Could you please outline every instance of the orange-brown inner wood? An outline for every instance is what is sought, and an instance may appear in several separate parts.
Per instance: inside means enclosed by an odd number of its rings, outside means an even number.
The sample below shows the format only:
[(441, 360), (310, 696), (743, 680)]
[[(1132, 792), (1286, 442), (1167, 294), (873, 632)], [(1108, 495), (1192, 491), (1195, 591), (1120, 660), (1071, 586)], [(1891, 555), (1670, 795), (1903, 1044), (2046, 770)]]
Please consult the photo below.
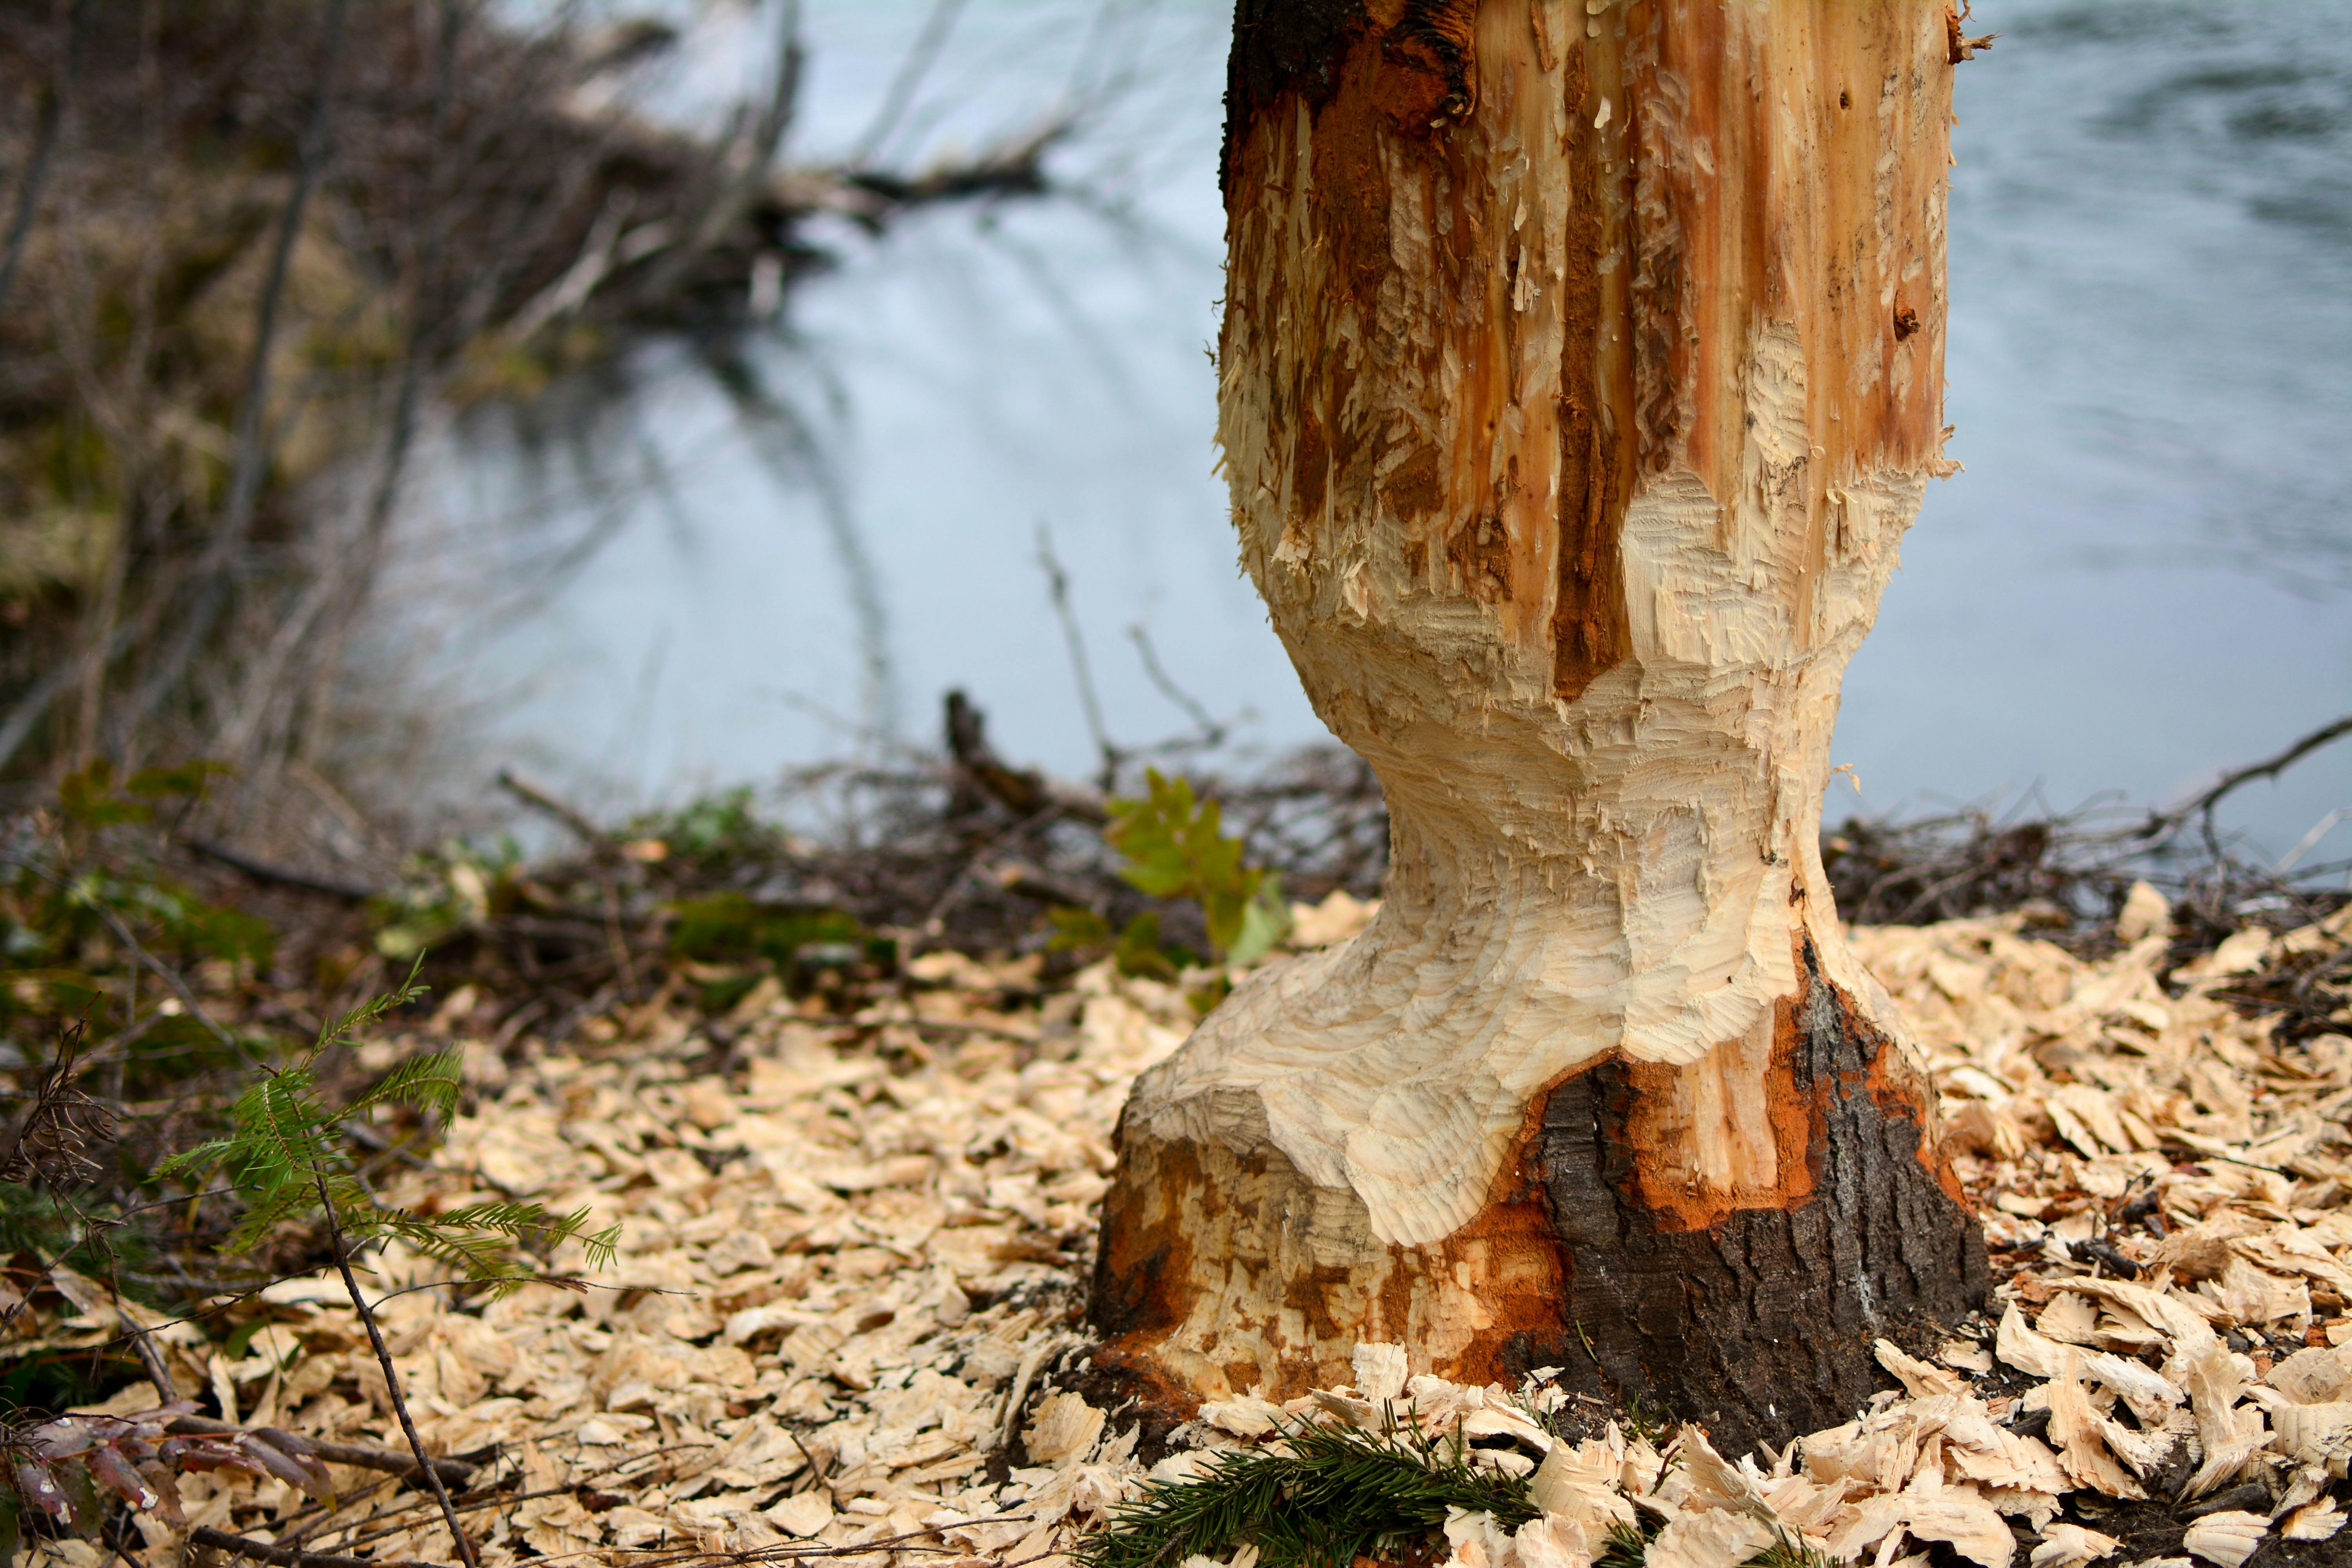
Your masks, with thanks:
[[(1432, 590), (1512, 606), (1504, 618), (1523, 634), (1547, 599), (1556, 696), (1570, 700), (1630, 651), (1617, 542), (1640, 479), (1686, 468), (1728, 512), (1747, 479), (1749, 368), (1757, 330), (1772, 322), (1796, 331), (1805, 369), (1807, 546), (1816, 565), (1826, 558), (1830, 490), (1862, 475), (1926, 468), (1939, 454), (1944, 328), (1941, 217), (1949, 132), (1941, 113), (1948, 64), (1940, 6), (1805, 0), (1742, 6), (1721, 0), (1635, 0), (1608, 7), (1555, 58), (1529, 0), (1373, 0), (1312, 92), (1296, 86), (1254, 106), (1255, 119), (1232, 128), (1228, 210), (1240, 216), (1286, 164), (1300, 104), (1308, 106), (1316, 235), (1368, 327), (1394, 266), (1391, 179), (1410, 179), (1435, 218), (1409, 288), (1416, 300), (1439, 302), (1436, 340), (1353, 361), (1339, 345), (1297, 344), (1276, 416), (1297, 431), (1295, 500), (1309, 525), (1335, 492), (1345, 506), (1379, 489), (1411, 529), (1442, 519), (1444, 537), (1408, 539), (1404, 558)], [(1483, 440), (1399, 451), (1383, 407), (1391, 386), (1357, 387), (1353, 376), (1392, 377), (1409, 362), (1418, 386), (1439, 385), (1442, 364), (1458, 368), (1449, 395), (1463, 428), (1489, 429), (1507, 413), (1514, 215), (1490, 207), (1492, 165), (1518, 153), (1499, 118), (1505, 80), (1557, 80), (1568, 101), (1569, 146), (1527, 155), (1566, 158), (1572, 187), (1562, 279), (1567, 321), (1560, 396), (1560, 481), (1549, 532), (1516, 534), (1506, 523), (1521, 475), (1486, 471)], [(1308, 334), (1331, 325), (1329, 312), (1272, 298), (1262, 308)], [(1235, 268), (1279, 292), (1283, 268)]]

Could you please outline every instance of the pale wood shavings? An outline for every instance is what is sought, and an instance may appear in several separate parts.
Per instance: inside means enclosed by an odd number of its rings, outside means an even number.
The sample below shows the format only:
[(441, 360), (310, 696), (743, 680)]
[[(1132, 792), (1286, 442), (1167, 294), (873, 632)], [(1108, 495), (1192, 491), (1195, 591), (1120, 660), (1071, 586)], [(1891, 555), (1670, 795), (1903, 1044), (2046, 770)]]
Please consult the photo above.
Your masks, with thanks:
[[(845, 1026), (803, 1016), (772, 986), (739, 1007), (724, 1077), (688, 1070), (709, 1044), (658, 1004), (614, 1016), (603, 1057), (551, 1054), (502, 1068), (434, 1158), (386, 1195), (425, 1206), (522, 1194), (623, 1225), (620, 1262), (583, 1295), (544, 1289), (483, 1304), (430, 1287), (386, 1296), (382, 1318), (426, 1442), (443, 1452), (501, 1451), (476, 1479), (529, 1498), (473, 1515), (488, 1568), (541, 1556), (626, 1563), (642, 1553), (856, 1548), (860, 1568), (1038, 1558), (1048, 1568), (1144, 1480), (1130, 1432), (1053, 1376), (1082, 1343), (1076, 1260), (1097, 1222), (1115, 1121), (1135, 1073), (1176, 1047), (1193, 1020), (1181, 991), (1094, 967), (1041, 1005), (1008, 1006), (1035, 971), (933, 953), (908, 992)], [(1940, 1344), (1878, 1347), (1901, 1388), (1845, 1425), (1790, 1443), (1771, 1467), (1721, 1456), (1693, 1428), (1662, 1451), (1620, 1428), (1569, 1442), (1544, 1423), (1565, 1396), (1543, 1386), (1466, 1388), (1419, 1373), (1406, 1346), (1356, 1346), (1352, 1384), (1279, 1405), (1245, 1394), (1205, 1406), (1153, 1479), (1193, 1478), (1215, 1447), (1272, 1440), (1298, 1419), (1464, 1433), (1491, 1465), (1525, 1471), (1542, 1516), (1514, 1532), (1466, 1515), (1446, 1531), (1456, 1568), (1590, 1568), (1613, 1526), (1664, 1518), (1651, 1563), (1733, 1568), (1774, 1542), (1886, 1568), (1947, 1549), (1989, 1568), (2011, 1561), (2011, 1520), (2032, 1533), (2032, 1568), (2074, 1568), (2115, 1554), (2115, 1538), (2059, 1517), (2073, 1494), (2199, 1496), (2266, 1478), (2288, 1540), (2328, 1539), (2345, 1517), (2330, 1494), (2352, 1458), (2352, 1173), (2340, 1120), (2352, 1106), (2352, 1030), (2281, 1045), (2217, 993), (2352, 931), (2247, 938), (2167, 983), (2161, 903), (2133, 894), (2134, 944), (2095, 963), (2032, 940), (2015, 918), (1853, 933), (1933, 1060), (1958, 1162), (2006, 1275), (1990, 1324)], [(173, 1375), (244, 1416), (315, 1436), (397, 1446), (383, 1382), (331, 1277), (277, 1285), (247, 1309), (267, 1320), (235, 1359), (184, 1323), (154, 1330)], [(279, 1484), (223, 1471), (183, 1483), (189, 1521), (332, 1555), (364, 1536), (375, 1559), (455, 1560), (442, 1526), (374, 1475), (338, 1470), (341, 1509), (326, 1516)], [(63, 1317), (26, 1312), (12, 1348), (87, 1349), (120, 1332), (109, 1304), (94, 1296)], [(2232, 1510), (2194, 1522), (2179, 1551), (2238, 1568), (2270, 1521)], [(1303, 939), (1348, 934), (1369, 906), (1302, 911)], [(432, 1282), (415, 1258), (378, 1258), (379, 1290)], [(142, 1519), (153, 1545), (177, 1552), (178, 1535)], [(46, 1561), (91, 1568), (58, 1542)]]
[(2189, 1554), (2225, 1568), (2239, 1568), (2256, 1549), (2270, 1528), (2264, 1516), (2239, 1510), (2222, 1510), (2204, 1516), (2188, 1527), (2181, 1544)]
[[(1040, 1011), (1003, 1012), (1000, 997), (1033, 984), (1034, 967), (965, 962), (855, 1027), (809, 1022), (777, 993), (733, 1020), (735, 1071), (696, 1078), (687, 1063), (708, 1046), (658, 1007), (619, 1018), (608, 1058), (551, 1054), (520, 1065), (450, 1129), (430, 1168), (394, 1184), (390, 1199), (426, 1206), (522, 1195), (622, 1225), (619, 1259), (583, 1293), (541, 1288), (496, 1302), (460, 1301), (412, 1257), (380, 1257), (373, 1279), (395, 1365), (428, 1447), (452, 1454), (497, 1447), (508, 1455), (474, 1479), (537, 1496), (478, 1517), (483, 1563), (499, 1568), (531, 1555), (626, 1561), (636, 1552), (877, 1545), (867, 1563), (1056, 1551), (1140, 1480), (1131, 1436), (1106, 1439), (1103, 1412), (1066, 1390), (1034, 1400), (1049, 1359), (1075, 1344), (1073, 1255), (1090, 1233), (1110, 1162), (1109, 1135), (1134, 1074), (1180, 1044), (1193, 1014), (1177, 990), (1095, 969)], [(255, 1306), (269, 1318), (245, 1357), (185, 1364), (195, 1335), (164, 1336), (188, 1386), (208, 1389), (224, 1413), (319, 1436), (398, 1447), (384, 1387), (339, 1285), (330, 1279), (275, 1286)], [(188, 1520), (267, 1542), (300, 1519), (305, 1550), (332, 1555), (371, 1531), (400, 1527), (365, 1544), (377, 1559), (456, 1560), (445, 1531), (360, 1471), (337, 1474), (344, 1495), (370, 1500), (327, 1518), (277, 1484), (226, 1472), (191, 1478), (183, 1489)], [(970, 1026), (938, 1037), (897, 1030), (901, 1016)], [(572, 1273), (580, 1259), (559, 1254), (548, 1271)]]
[(2044, 1529), (2042, 1540), (2029, 1555), (2030, 1568), (2077, 1568), (2115, 1552), (2122, 1544), (2117, 1539), (2080, 1526), (2054, 1522)]
[(2294, 1510), (2280, 1524), (2279, 1532), (2284, 1539), (2294, 1541), (2323, 1541), (2332, 1539), (2346, 1521), (2347, 1516), (2331, 1497), (2308, 1503)]

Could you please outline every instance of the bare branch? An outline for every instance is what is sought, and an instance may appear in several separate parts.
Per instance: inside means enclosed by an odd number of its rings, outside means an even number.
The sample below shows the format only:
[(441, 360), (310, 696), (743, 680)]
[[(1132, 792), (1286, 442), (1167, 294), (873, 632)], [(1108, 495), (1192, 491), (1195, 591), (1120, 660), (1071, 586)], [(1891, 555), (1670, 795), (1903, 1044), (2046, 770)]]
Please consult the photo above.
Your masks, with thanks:
[(198, 1526), (189, 1533), (190, 1545), (208, 1548), (289, 1568), (386, 1568), (385, 1564), (359, 1558), (321, 1553), (269, 1544), (206, 1526)]
[(204, 837), (190, 835), (177, 840), (194, 854), (233, 869), (256, 882), (295, 889), (352, 903), (363, 902), (375, 896), (376, 889), (363, 885), (331, 880), (272, 864)]
[(1204, 706), (1180, 687), (1162, 667), (1144, 624), (1139, 621), (1129, 626), (1129, 636), (1136, 645), (1148, 679), (1169, 700), (1192, 719), (1198, 731), (1197, 738), (1181, 738), (1202, 747), (1213, 748), (1222, 744), (1227, 732), (1225, 725), (1213, 717)]
[(328, 0), (321, 25), (310, 109), (299, 141), (294, 183), (284, 208), (259, 301), (226, 500), (195, 574), (196, 596), (173, 646), (142, 691), (133, 710), (132, 723), (154, 709), (177, 683), (226, 604), (230, 572), (250, 530), (268, 463), (264, 438), (272, 359), (288, 276), (307, 205), (330, 153), (329, 133), (332, 82), (342, 43), (348, 0)]
[[(296, 1456), (313, 1455), (329, 1462), (404, 1477), (413, 1477), (418, 1472), (415, 1456), (380, 1447), (299, 1436), (274, 1428), (252, 1428), (210, 1418), (190, 1415), (175, 1418), (169, 1429), (175, 1434), (226, 1436), (249, 1432), (280, 1448)], [(450, 1484), (463, 1486), (479, 1467), (456, 1458), (437, 1458), (431, 1461), (435, 1472)]]
[(68, 24), (66, 42), (56, 81), (43, 98), (38, 113), (34, 146), (19, 184), (15, 210), (0, 258), (0, 309), (5, 309), (38, 212), (50, 173), (71, 89), (85, 24), (92, 0), (74, 0)]
[(582, 812), (542, 785), (509, 767), (500, 769), (496, 780), (499, 786), (527, 805), (557, 821), (593, 848), (609, 848), (610, 837)]
[(2171, 812), (2152, 815), (2138, 837), (2150, 838), (2163, 836), (2195, 816), (2210, 820), (2213, 809), (2227, 795), (2244, 784), (2263, 778), (2275, 778), (2295, 762), (2336, 740), (2352, 732), (2352, 714), (2347, 714), (2305, 735), (2272, 757), (2227, 773), (2209, 789)]

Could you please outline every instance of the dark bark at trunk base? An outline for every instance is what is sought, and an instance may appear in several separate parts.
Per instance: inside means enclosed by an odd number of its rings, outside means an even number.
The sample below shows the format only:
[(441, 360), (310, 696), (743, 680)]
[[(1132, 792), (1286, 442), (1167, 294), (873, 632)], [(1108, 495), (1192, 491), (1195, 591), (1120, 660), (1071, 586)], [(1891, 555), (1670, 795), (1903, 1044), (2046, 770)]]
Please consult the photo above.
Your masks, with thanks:
[(1606, 1059), (1540, 1096), (1478, 1219), (1430, 1247), (1382, 1246), (1360, 1228), (1354, 1194), (1312, 1186), (1271, 1143), (1240, 1153), (1211, 1142), (1153, 1139), (1122, 1124), (1119, 1169), (1108, 1196), (1089, 1317), (1104, 1341), (1094, 1360), (1165, 1415), (1203, 1399), (1253, 1389), (1277, 1399), (1350, 1380), (1349, 1355), (1357, 1339), (1404, 1343), (1413, 1369), (1477, 1384), (1554, 1366), (1559, 1385), (1619, 1405), (1633, 1399), (1706, 1424), (1724, 1451), (1736, 1454), (1847, 1419), (1887, 1378), (1872, 1352), (1881, 1336), (1916, 1351), (1982, 1301), (1990, 1280), (1981, 1233), (1938, 1154), (1922, 1143), (1927, 1089), (1843, 992), (1822, 977), (1810, 942), (1801, 944), (1802, 989), (1779, 1005), (1768, 1088), (1784, 1178), (1777, 1193), (1745, 1190), (1725, 1202), (1675, 1190), (1657, 1156), (1658, 1109), (1680, 1070)]
[(1738, 1209), (1704, 1230), (1663, 1228), (1634, 1194), (1639, 1153), (1623, 1137), (1638, 1091), (1628, 1070), (1614, 1062), (1559, 1084), (1546, 1105), (1535, 1163), (1568, 1262), (1560, 1312), (1574, 1334), (1570, 1346), (1555, 1345), (1568, 1386), (1657, 1400), (1677, 1415), (1704, 1421), (1728, 1452), (1839, 1423), (1889, 1381), (1871, 1350), (1880, 1336), (1917, 1344), (1937, 1325), (1953, 1323), (1983, 1301), (1990, 1278), (1981, 1229), (1921, 1158), (1919, 1121), (1890, 1111), (1873, 1087), (1886, 1044), (1818, 973), (1807, 945), (1807, 993), (1796, 1006), (1794, 1084), (1822, 1107), (1811, 1200), (1783, 1209)]

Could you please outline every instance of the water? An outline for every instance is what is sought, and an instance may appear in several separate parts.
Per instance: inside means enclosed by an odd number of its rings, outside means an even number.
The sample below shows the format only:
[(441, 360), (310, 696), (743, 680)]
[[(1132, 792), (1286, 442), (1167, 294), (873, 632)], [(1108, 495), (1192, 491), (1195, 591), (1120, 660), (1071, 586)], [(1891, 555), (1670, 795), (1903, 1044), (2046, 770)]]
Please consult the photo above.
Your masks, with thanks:
[[(1085, 198), (919, 214), (878, 240), (837, 234), (843, 265), (797, 291), (757, 363), (785, 416), (746, 422), (681, 351), (648, 352), (588, 443), (597, 471), (530, 470), (509, 432), (483, 426), (455, 441), (414, 522), (409, 604), (442, 606), (416, 678), (470, 713), (467, 768), (524, 760), (607, 807), (674, 797), (871, 743), (931, 738), (942, 689), (968, 689), (1008, 755), (1082, 774), (1093, 755), (1037, 549), (1041, 525), (1068, 576), (1113, 738), (1137, 743), (1181, 729), (1186, 716), (1149, 678), (1128, 631), (1142, 625), (1176, 683), (1267, 749), (1324, 738), (1235, 562), (1210, 440), (1222, 221), (1214, 174), (1228, 9), (1212, 1), (970, 0), (897, 145), (974, 146), (1066, 97), (1111, 89), (1055, 168)], [(2331, 0), (2074, 5), (1979, 0), (1977, 20), (2003, 39), (1958, 72), (1948, 405), (1965, 475), (1933, 488), (1874, 633), (1853, 668), (1836, 744), (1874, 812), (2029, 791), (2063, 808), (2106, 789), (2163, 802), (2352, 708), (2352, 34)], [(820, 0), (802, 149), (855, 146), (930, 6), (904, 0)], [(2352, 742), (2236, 797), (2227, 818), (2276, 851), (2352, 796)], [(724, 94), (757, 60), (761, 17), (720, 16), (663, 89), (677, 102)], [(2352, 826), (2315, 851), (2352, 854)]]

